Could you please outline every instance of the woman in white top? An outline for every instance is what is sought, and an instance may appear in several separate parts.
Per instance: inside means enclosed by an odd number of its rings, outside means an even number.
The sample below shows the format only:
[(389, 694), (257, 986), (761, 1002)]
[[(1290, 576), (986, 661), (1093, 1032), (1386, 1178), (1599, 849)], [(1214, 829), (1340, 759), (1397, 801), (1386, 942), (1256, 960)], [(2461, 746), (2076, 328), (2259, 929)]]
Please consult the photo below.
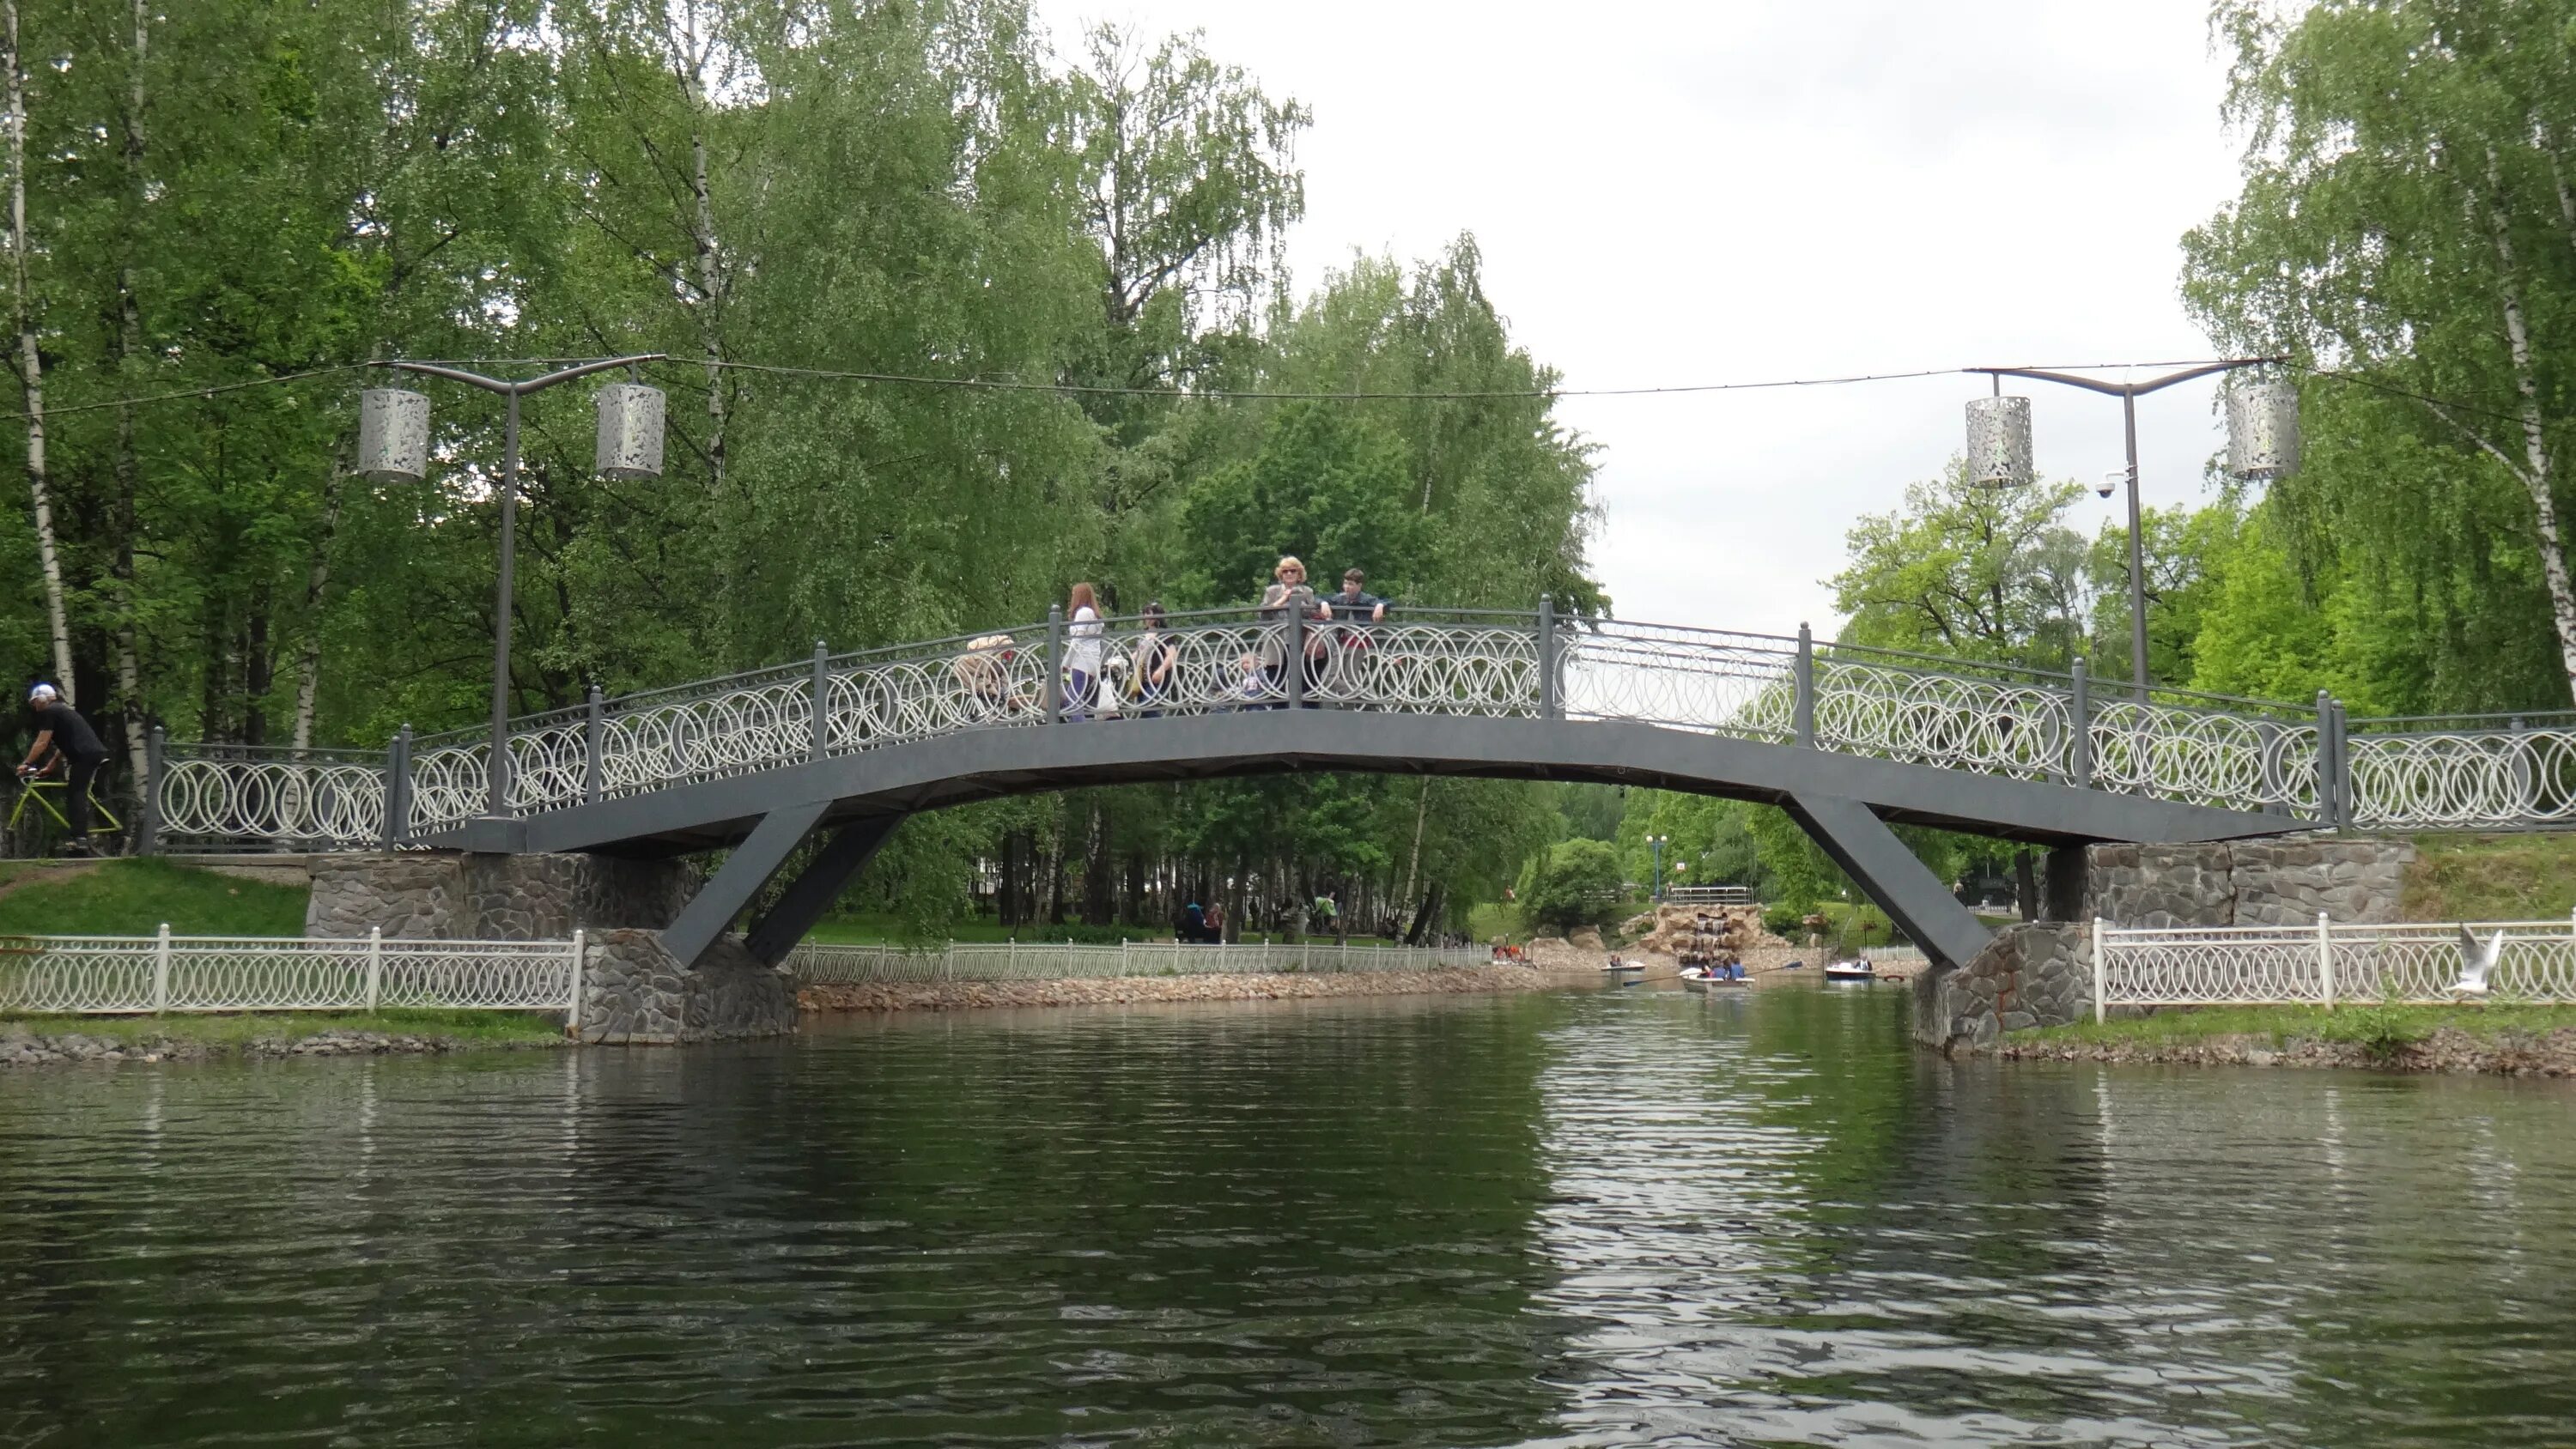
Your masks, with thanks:
[(1068, 679), (1062, 717), (1075, 720), (1086, 716), (1092, 704), (1103, 663), (1102, 626), (1092, 583), (1079, 581), (1071, 589), (1068, 610), (1066, 665)]

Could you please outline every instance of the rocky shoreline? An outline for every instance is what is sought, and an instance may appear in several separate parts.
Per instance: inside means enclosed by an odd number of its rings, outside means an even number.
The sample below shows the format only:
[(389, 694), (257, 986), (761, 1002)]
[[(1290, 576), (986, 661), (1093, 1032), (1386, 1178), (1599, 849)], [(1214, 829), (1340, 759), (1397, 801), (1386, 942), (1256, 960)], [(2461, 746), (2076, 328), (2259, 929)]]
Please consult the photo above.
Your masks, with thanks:
[(2268, 1036), (2226, 1036), (2158, 1041), (2003, 1040), (1978, 1052), (2006, 1060), (2085, 1061), (2108, 1063), (2364, 1069), (2393, 1072), (2576, 1077), (2576, 1029), (2481, 1036), (2446, 1026), (2417, 1041), (2386, 1046), (2303, 1038), (2282, 1042)]
[(947, 1011), (1002, 1007), (1050, 1007), (1175, 1002), (1258, 1001), (1328, 997), (1518, 992), (1600, 984), (1598, 971), (1570, 972), (1495, 966), (1415, 972), (1305, 974), (1239, 974), (1157, 977), (1124, 977), (1034, 981), (958, 981), (927, 983), (818, 984), (800, 989), (799, 1008), (809, 1012)]
[(252, 1060), (379, 1055), (417, 1055), (500, 1049), (545, 1049), (562, 1043), (541, 1040), (501, 1042), (364, 1031), (326, 1031), (296, 1038), (270, 1037), (211, 1042), (168, 1038), (125, 1041), (76, 1033), (42, 1034), (15, 1032), (0, 1034), (0, 1068), (71, 1063), (192, 1062), (229, 1058)]

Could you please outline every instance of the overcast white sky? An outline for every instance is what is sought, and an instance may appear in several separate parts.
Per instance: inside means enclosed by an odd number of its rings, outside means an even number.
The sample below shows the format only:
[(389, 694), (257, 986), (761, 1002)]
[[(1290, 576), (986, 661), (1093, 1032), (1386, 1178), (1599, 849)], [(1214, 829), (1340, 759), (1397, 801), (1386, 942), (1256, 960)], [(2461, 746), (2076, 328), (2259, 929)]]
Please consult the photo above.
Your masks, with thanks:
[[(2209, 50), (2200, 0), (1763, 0), (1597, 0), (1577, 5), (1500, 0), (1038, 0), (1037, 10), (1067, 52), (1085, 23), (1108, 18), (1158, 31), (1203, 28), (1209, 50), (1316, 113), (1297, 157), (1307, 172), (1309, 212), (1288, 250), (1301, 291), (1357, 249), (1412, 261), (1467, 230), (1483, 245), (1490, 291), (1520, 341), (1576, 388), (1732, 381), (1959, 366), (2199, 359), (2213, 354), (2178, 302), (2179, 236), (2234, 193), (2236, 145), (2218, 119), (2225, 67)], [(1931, 475), (1961, 446), (1963, 402), (1988, 390), (1986, 379), (1954, 377), (1838, 388), (1675, 398), (1567, 400), (1561, 413), (1598, 445), (1605, 522), (1591, 555), (1621, 617), (1775, 632), (1834, 624), (1828, 578), (1853, 517), (1893, 506), (1906, 482)], [(2198, 500), (2204, 463), (2224, 442), (2209, 384), (2186, 384), (2140, 403), (2142, 473), (2150, 506)], [(2094, 483), (2123, 461), (2117, 400), (2027, 383), (2042, 472)], [(2080, 519), (2089, 532), (2114, 514), (2088, 494)]]

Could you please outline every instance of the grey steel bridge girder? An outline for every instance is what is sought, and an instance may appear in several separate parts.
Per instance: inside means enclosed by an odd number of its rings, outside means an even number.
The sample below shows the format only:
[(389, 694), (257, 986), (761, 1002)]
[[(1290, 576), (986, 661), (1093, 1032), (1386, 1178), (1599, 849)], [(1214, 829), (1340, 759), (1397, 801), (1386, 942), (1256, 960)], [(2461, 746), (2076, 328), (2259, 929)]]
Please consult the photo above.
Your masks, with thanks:
[(694, 967), (704, 953), (777, 872), (831, 806), (830, 800), (815, 800), (784, 805), (765, 814), (661, 935), (665, 947), (683, 967)]
[(1941, 969), (1965, 966), (1989, 940), (1989, 932), (1878, 816), (1858, 801), (1828, 795), (1795, 793), (1783, 804), (1787, 812)]
[(906, 816), (898, 814), (862, 818), (839, 826), (831, 840), (785, 890), (781, 897), (748, 932), (746, 945), (753, 956), (766, 965), (779, 965), (830, 907), (848, 883), (882, 847)]
[(583, 805), (511, 821), (474, 821), (421, 843), (501, 852), (589, 850), (649, 854), (717, 847), (759, 832), (772, 812), (818, 803), (819, 822), (920, 811), (986, 798), (1082, 786), (1260, 774), (1309, 769), (1582, 780), (1634, 784), (1785, 805), (1798, 794), (1855, 801), (1886, 821), (1935, 825), (2053, 846), (2102, 841), (2187, 841), (2256, 837), (2309, 827), (2292, 819), (1626, 722), (1430, 716), (1303, 708), (1153, 720), (1130, 719), (974, 730)]

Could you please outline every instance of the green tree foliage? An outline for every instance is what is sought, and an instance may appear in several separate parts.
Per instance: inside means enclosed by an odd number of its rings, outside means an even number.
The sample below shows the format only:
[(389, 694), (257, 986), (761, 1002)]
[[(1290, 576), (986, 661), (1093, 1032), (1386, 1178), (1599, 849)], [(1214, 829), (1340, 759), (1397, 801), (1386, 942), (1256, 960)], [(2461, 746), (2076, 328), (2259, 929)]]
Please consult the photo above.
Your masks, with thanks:
[(2322, 677), (2397, 710), (2528, 708), (2576, 690), (2576, 587), (2570, 587), (2563, 522), (2576, 373), (2576, 210), (2568, 202), (2576, 167), (2575, 7), (2563, 0), (2476, 5), (2444, 0), (2328, 0), (2291, 12), (2253, 0), (2222, 0), (2213, 23), (2236, 53), (2228, 110), (2249, 135), (2240, 197), (2186, 239), (2186, 298), (2226, 346), (2289, 354), (2335, 373), (2303, 384), (2309, 466), (2268, 498), (2264, 543), (2290, 570), (2283, 583), (2332, 633), (2311, 648)]
[(1618, 913), (1624, 896), (1619, 855), (1614, 847), (1602, 841), (1578, 839), (1560, 841), (1532, 860), (1524, 874), (1520, 893), (1524, 916), (1537, 925), (1561, 931), (1587, 925), (1606, 925)]
[(1964, 462), (1955, 459), (1937, 480), (1909, 485), (1900, 510), (1863, 517), (1847, 534), (1848, 567), (1830, 581), (1846, 621), (1840, 640), (1959, 658), (2060, 670), (2082, 649), (2090, 594), (2086, 543), (2062, 518), (2083, 490), (2072, 482), (2022, 489), (1982, 488), (1970, 482)]
[[(378, 745), (405, 721), (427, 731), (475, 721), (487, 686), (502, 408), (485, 395), (431, 381), (438, 466), (425, 484), (376, 484), (347, 474), (361, 362), (378, 357), (533, 358), (666, 352), (645, 378), (670, 393), (665, 477), (612, 483), (592, 476), (590, 389), (568, 386), (528, 401), (511, 695), (524, 710), (803, 655), (1033, 621), (1082, 577), (1130, 611), (1149, 598), (1247, 603), (1281, 551), (1308, 553), (1322, 583), (1355, 562), (1406, 606), (1602, 604), (1584, 569), (1592, 463), (1542, 395), (1554, 375), (1512, 342), (1465, 237), (1419, 267), (1360, 258), (1301, 298), (1279, 268), (1279, 239), (1305, 206), (1293, 149), (1309, 115), (1188, 37), (1096, 29), (1053, 49), (1018, 0), (784, 7), (745, 0), (497, 0), (493, 3), (23, 0), (29, 124), (28, 308), (42, 349), (53, 499), (79, 704), (123, 740), (160, 721), (178, 738)], [(857, 890), (923, 934), (979, 906), (1023, 923), (1154, 921), (1189, 896), (1226, 904), (1238, 928), (1276, 928), (1293, 902), (1335, 892), (1353, 924), (1406, 926), (1429, 897), (1454, 921), (1562, 828), (1546, 790), (1506, 783), (1293, 777), (997, 801), (912, 822)], [(30, 509), (0, 515), (0, 640), (28, 674), (54, 671)], [(1223, 401), (1215, 391), (1507, 393), (1433, 403)], [(1133, 393), (934, 387), (851, 379), (853, 373), (1136, 389)]]

